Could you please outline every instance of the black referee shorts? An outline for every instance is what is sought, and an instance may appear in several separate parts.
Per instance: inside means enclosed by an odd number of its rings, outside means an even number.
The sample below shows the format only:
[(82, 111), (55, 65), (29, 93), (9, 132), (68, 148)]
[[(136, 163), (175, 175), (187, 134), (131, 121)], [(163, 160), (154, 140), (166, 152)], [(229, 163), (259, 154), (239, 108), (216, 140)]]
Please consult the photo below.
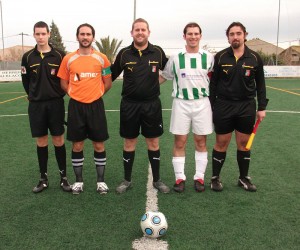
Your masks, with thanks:
[(247, 134), (251, 134), (255, 122), (256, 112), (256, 103), (255, 99), (248, 100), (242, 101), (235, 101), (220, 99), (216, 99), (213, 109), (213, 121), (215, 128), (216, 134), (225, 134), (233, 132), (235, 130), (242, 133)]
[(67, 138), (69, 141), (76, 142), (83, 141), (87, 138), (95, 142), (103, 142), (109, 138), (107, 126), (107, 122), (105, 112), (103, 99), (101, 98), (91, 103), (82, 103), (77, 101), (73, 99), (70, 99), (68, 109), (68, 117)]
[(37, 102), (29, 102), (28, 111), (31, 131), (32, 137), (40, 137), (48, 135), (48, 129), (49, 129), (51, 136), (59, 136), (64, 134), (64, 123), (65, 115), (64, 98), (53, 99), (53, 100)]
[(120, 106), (120, 136), (124, 138), (131, 139), (138, 137), (140, 133), (146, 138), (154, 138), (158, 137), (162, 135), (164, 131), (163, 130), (162, 109), (161, 102), (159, 98), (155, 99), (155, 100), (147, 102), (133, 102), (123, 99), (122, 100)]

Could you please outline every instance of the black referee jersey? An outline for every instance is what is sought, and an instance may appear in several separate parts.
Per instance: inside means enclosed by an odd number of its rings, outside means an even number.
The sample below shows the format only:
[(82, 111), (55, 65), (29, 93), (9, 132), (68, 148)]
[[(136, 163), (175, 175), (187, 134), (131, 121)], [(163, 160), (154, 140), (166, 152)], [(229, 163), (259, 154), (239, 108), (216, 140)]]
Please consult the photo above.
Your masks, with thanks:
[(45, 101), (63, 97), (65, 93), (61, 88), (60, 83), (60, 79), (57, 75), (59, 67), (63, 58), (65, 54), (61, 51), (54, 48), (50, 44), (51, 50), (46, 53), (42, 53), (37, 50), (37, 46), (33, 49), (25, 53), (22, 58), (21, 69), (21, 73), (23, 85), (25, 90), (28, 95), (29, 101)]
[(266, 95), (266, 90), (263, 66), (263, 63), (259, 55), (245, 46), (245, 50), (243, 56), (236, 60), (233, 51), (231, 47), (224, 49), (216, 54), (213, 75), (210, 84), (210, 97), (213, 104), (215, 98), (219, 98), (234, 101), (252, 99), (257, 96), (258, 110), (265, 110), (268, 102)]
[(144, 50), (140, 51), (135, 48), (133, 43), (127, 47), (122, 49), (118, 54), (114, 63), (111, 67), (112, 75), (113, 82), (121, 73), (123, 70), (123, 82), (122, 97), (127, 100), (132, 101), (147, 101), (152, 100), (156, 98), (160, 95), (159, 80), (159, 70), (162, 70), (165, 66), (168, 60), (163, 50), (158, 46), (148, 43), (148, 47)]

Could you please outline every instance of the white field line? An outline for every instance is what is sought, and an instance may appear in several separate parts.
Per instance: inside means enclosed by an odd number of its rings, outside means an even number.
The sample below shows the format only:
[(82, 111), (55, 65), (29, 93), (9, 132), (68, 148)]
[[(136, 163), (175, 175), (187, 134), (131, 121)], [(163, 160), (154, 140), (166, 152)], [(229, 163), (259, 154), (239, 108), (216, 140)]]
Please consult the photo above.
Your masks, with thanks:
[[(270, 110), (266, 110), (267, 113), (280, 113), (295, 114), (300, 114), (300, 111), (282, 111)], [(17, 114), (13, 115), (0, 115), (0, 118), (5, 117), (15, 117), (22, 116), (26, 116), (29, 114)], [(106, 112), (118, 112), (121, 110), (106, 110)], [(171, 109), (161, 109), (164, 111), (171, 111)]]
[[(168, 249), (168, 245), (167, 241), (164, 241), (160, 239), (154, 239), (143, 236), (142, 238), (134, 240), (132, 243), (132, 248), (135, 250), (166, 250)], [(153, 189), (152, 180), (152, 175), (151, 166), (149, 163), (148, 172), (147, 190), (146, 194), (147, 198), (146, 203), (146, 211), (158, 211), (158, 202), (157, 191), (154, 187)]]

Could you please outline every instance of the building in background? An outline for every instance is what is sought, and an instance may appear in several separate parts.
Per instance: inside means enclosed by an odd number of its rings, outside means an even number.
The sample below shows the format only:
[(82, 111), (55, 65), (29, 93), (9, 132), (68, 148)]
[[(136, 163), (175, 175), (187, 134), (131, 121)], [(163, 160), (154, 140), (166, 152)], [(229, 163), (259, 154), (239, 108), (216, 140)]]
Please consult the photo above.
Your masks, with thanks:
[(300, 66), (300, 46), (290, 46), (290, 47), (286, 49), (279, 54), (279, 58), (283, 63), (285, 65), (296, 66)]
[[(7, 48), (4, 49), (4, 54), (3, 53), (3, 49), (0, 49), (0, 61), (21, 61), (22, 55), (26, 52), (33, 48), (33, 46), (26, 46), (18, 45), (16, 46), (15, 46)], [(4, 56), (4, 59), (3, 57)]]
[(270, 55), (278, 53), (278, 56), (284, 49), (280, 47), (278, 47), (268, 42), (262, 40), (258, 38), (256, 38), (246, 41), (246, 45), (251, 49), (256, 52), (260, 52), (260, 51), (267, 55)]
[(26, 46), (19, 45), (15, 46), (7, 48), (4, 49), (4, 54), (2, 48), (0, 51), (0, 70), (20, 70), (21, 60), (23, 53), (24, 53), (32, 49), (34, 47), (32, 46)]

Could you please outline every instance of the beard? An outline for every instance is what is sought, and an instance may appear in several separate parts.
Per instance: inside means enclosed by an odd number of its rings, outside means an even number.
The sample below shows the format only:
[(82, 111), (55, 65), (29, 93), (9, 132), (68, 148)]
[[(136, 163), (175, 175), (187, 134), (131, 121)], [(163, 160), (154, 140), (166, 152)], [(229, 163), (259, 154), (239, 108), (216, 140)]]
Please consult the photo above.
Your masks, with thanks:
[(233, 41), (231, 44), (232, 48), (237, 49), (242, 45), (239, 41)]
[[(89, 42), (86, 40), (81, 40), (83, 41), (79, 41), (79, 44), (81, 48), (87, 48), (91, 47), (92, 43), (92, 42), (93, 41)], [(89, 43), (86, 43), (87, 42)]]

